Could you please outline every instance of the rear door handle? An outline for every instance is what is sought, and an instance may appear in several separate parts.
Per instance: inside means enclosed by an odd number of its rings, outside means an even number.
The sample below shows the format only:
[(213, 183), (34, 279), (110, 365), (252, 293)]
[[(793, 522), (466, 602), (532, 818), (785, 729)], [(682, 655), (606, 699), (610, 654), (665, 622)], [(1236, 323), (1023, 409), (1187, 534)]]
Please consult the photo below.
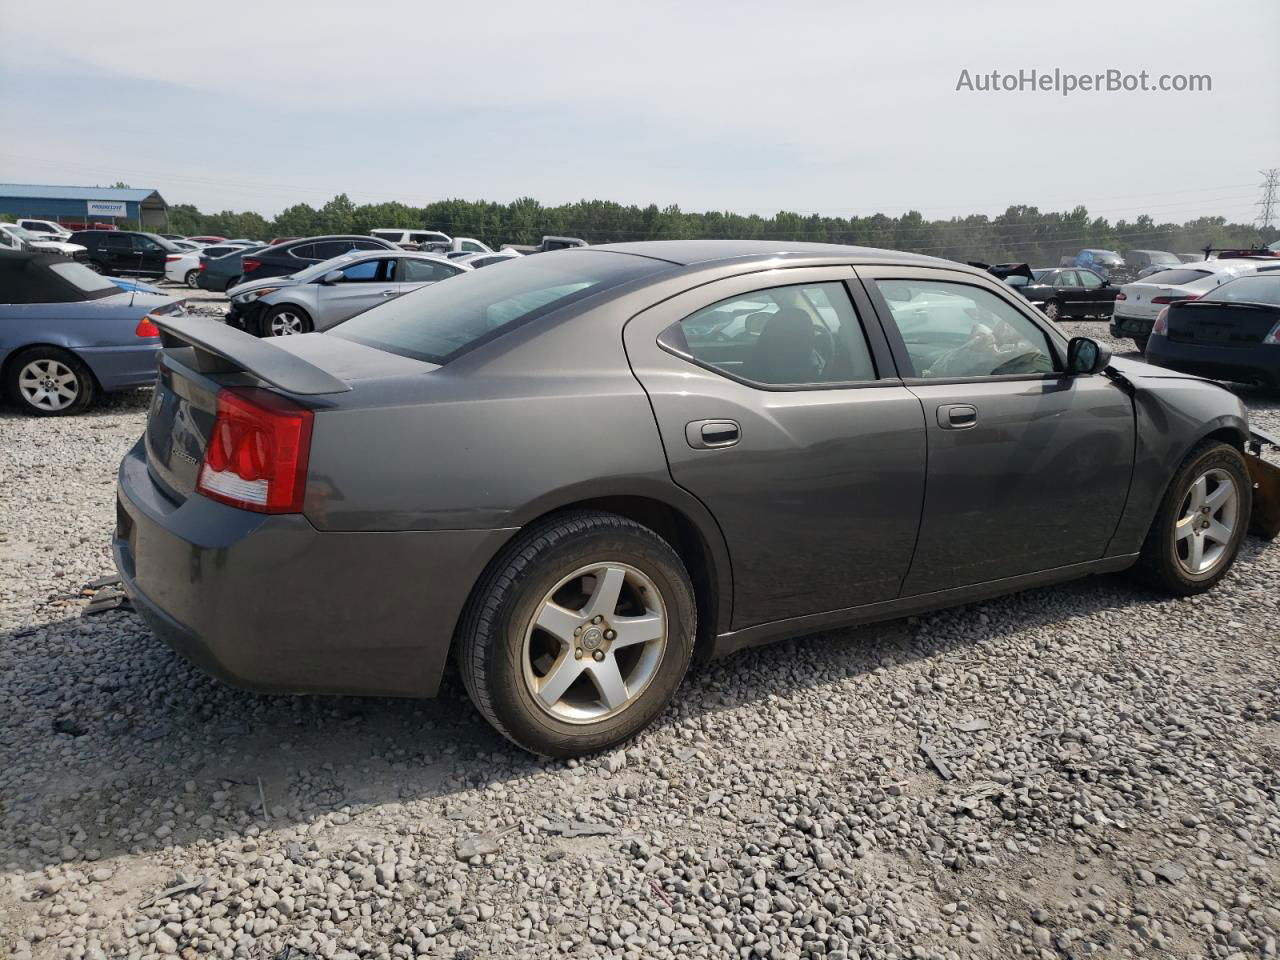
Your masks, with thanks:
[(384, 290), (379, 294), (383, 297), (391, 297), (396, 295), (396, 291), (392, 290)]
[(734, 420), (699, 420), (690, 422), (686, 426), (686, 439), (690, 447), (697, 449), (711, 449), (731, 446), (739, 442), (741, 435), (740, 425)]
[(937, 422), (942, 429), (968, 429), (974, 427), (977, 422), (977, 410), (972, 404), (944, 404), (937, 407)]

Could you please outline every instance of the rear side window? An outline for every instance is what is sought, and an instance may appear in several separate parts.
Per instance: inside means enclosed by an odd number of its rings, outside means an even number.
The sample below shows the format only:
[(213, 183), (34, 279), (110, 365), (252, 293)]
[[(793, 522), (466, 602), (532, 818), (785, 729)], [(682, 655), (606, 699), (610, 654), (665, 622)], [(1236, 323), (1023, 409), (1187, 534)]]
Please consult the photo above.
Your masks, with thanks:
[(445, 283), (432, 284), (360, 314), (333, 329), (330, 334), (400, 355), (443, 364), (522, 325), (598, 293), (671, 268), (669, 263), (643, 257), (585, 251), (526, 258), (502, 270), (467, 271)]
[(1046, 333), (1014, 307), (991, 292), (971, 285), (940, 280), (875, 280), (889, 307), (893, 323), (902, 337), (915, 377), (933, 379), (1049, 374), (1055, 370), (1055, 356)]
[[(303, 244), (290, 249), (289, 254), (294, 257), (300, 259), (317, 259), (315, 252), (316, 244)], [(329, 259), (326, 257), (318, 259)]]
[(1188, 269), (1173, 269), (1151, 274), (1141, 282), (1168, 285), (1184, 285), (1196, 282), (1212, 275), (1211, 271)]
[(843, 285), (837, 282), (767, 288), (714, 303), (669, 327), (657, 339), (664, 348), (696, 363), (732, 377), (764, 385), (789, 386), (836, 384), (877, 379), (875, 369), (858, 317)]
[[(346, 253), (353, 249), (355, 245), (351, 240), (335, 240), (314, 243), (312, 257), (321, 260), (326, 260)], [(371, 244), (374, 249), (385, 249), (377, 244)]]
[(459, 271), (445, 264), (427, 260), (407, 259), (403, 261), (404, 269), (403, 281), (408, 282), (434, 282), (452, 277)]

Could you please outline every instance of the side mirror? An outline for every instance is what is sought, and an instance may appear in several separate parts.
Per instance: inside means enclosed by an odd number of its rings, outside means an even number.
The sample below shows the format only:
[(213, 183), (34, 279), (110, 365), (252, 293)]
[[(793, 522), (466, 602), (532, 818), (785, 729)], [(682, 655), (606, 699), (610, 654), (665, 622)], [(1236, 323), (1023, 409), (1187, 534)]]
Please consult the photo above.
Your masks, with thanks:
[(1069, 342), (1067, 356), (1067, 375), (1073, 376), (1099, 373), (1106, 368), (1111, 359), (1111, 351), (1105, 346), (1090, 338), (1084, 337), (1074, 337)]
[(332, 285), (338, 283), (343, 279), (344, 275), (341, 270), (332, 270), (324, 275), (319, 282), (323, 285)]

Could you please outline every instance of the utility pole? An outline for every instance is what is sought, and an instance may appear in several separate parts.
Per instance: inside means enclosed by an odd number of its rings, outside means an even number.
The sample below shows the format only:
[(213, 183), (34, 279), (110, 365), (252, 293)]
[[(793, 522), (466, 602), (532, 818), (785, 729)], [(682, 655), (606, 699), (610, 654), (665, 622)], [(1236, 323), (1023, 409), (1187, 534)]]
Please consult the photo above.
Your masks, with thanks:
[(1257, 219), (1258, 225), (1262, 228), (1269, 228), (1274, 225), (1276, 217), (1276, 208), (1280, 201), (1280, 168), (1259, 171), (1264, 176), (1265, 180), (1260, 186), (1262, 193), (1262, 198), (1257, 205), (1261, 208)]

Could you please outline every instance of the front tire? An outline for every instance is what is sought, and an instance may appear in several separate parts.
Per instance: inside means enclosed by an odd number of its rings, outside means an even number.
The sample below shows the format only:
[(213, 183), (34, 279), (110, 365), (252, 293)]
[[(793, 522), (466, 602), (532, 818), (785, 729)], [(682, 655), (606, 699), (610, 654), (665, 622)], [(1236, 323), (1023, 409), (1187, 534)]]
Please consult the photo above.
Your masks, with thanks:
[(103, 275), (107, 274), (107, 269), (105, 265), (99, 262), (91, 260), (88, 260), (83, 263), (87, 268), (98, 274)]
[(304, 334), (313, 331), (312, 320), (307, 312), (301, 308), (292, 304), (281, 304), (271, 307), (262, 317), (259, 337), (279, 337)]
[(620, 515), (575, 510), (550, 517), (522, 533), (490, 567), (473, 596), (459, 629), (458, 652), (464, 685), (475, 706), (498, 731), (520, 747), (535, 753), (563, 759), (621, 744), (647, 726), (667, 707), (688, 669), (696, 633), (696, 609), (689, 575), (675, 550), (653, 531)]
[(86, 365), (70, 352), (54, 347), (36, 347), (20, 353), (9, 365), (6, 380), (7, 394), (26, 412), (39, 416), (61, 416), (77, 414), (89, 406), (97, 391), (96, 381)]
[(1152, 524), (1133, 572), (1152, 587), (1181, 597), (1207, 592), (1227, 574), (1234, 562), (1249, 526), (1252, 488), (1247, 466), (1241, 453), (1233, 447), (1217, 441), (1203, 441), (1188, 456), (1174, 476)]

